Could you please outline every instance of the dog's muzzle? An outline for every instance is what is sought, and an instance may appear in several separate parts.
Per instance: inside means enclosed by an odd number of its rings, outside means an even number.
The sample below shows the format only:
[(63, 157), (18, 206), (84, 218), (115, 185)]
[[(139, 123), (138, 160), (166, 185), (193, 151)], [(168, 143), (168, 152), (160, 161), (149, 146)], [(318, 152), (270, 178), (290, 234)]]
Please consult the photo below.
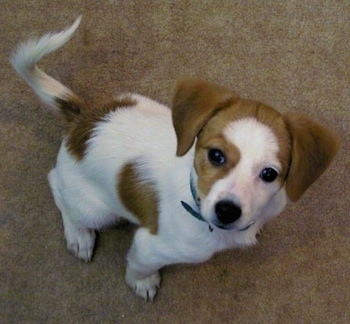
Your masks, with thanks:
[(190, 175), (190, 186), (192, 197), (195, 203), (195, 207), (193, 207), (189, 204), (183, 201), (180, 201), (185, 210), (191, 215), (200, 221), (208, 223), (210, 232), (214, 231), (212, 225), (221, 229), (227, 230), (231, 230), (244, 231), (250, 228), (256, 221), (252, 221), (246, 226), (244, 228), (238, 229), (234, 226), (234, 222), (235, 222), (241, 217), (242, 211), (240, 206), (234, 203), (230, 200), (222, 200), (216, 203), (215, 207), (215, 211), (217, 219), (218, 220), (211, 223), (207, 220), (201, 215), (200, 206), (200, 200), (197, 196), (197, 190), (195, 185), (194, 176), (193, 170)]

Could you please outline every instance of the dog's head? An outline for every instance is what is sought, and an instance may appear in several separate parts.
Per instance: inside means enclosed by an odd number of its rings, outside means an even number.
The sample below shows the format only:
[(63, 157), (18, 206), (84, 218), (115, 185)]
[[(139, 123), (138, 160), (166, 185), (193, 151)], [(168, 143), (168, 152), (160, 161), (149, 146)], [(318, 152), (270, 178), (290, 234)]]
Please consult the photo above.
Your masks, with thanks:
[(177, 155), (183, 156), (195, 145), (194, 167), (198, 178), (197, 186), (198, 196), (201, 202), (201, 214), (210, 223), (220, 228), (241, 231), (248, 229), (252, 223), (263, 224), (267, 219), (276, 215), (282, 211), (288, 198), (293, 201), (297, 201), (307, 189), (326, 169), (337, 152), (339, 145), (339, 138), (330, 130), (302, 115), (296, 114), (281, 114), (274, 109), (264, 104), (239, 98), (233, 91), (196, 79), (186, 79), (178, 82), (174, 97), (172, 110), (174, 126), (178, 140)]

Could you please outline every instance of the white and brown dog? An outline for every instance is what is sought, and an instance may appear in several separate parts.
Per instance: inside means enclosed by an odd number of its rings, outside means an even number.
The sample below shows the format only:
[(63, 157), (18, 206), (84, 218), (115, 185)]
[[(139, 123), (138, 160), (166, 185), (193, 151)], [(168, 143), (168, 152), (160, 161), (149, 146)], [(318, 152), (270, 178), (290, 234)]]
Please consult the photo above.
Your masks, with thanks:
[(240, 98), (232, 91), (197, 79), (184, 79), (177, 84), (171, 109), (148, 98), (135, 94), (125, 94), (104, 105), (91, 108), (69, 89), (40, 70), (36, 65), (43, 56), (59, 48), (70, 39), (80, 23), (80, 16), (72, 26), (64, 31), (22, 44), (12, 58), (12, 64), (43, 101), (62, 113), (66, 121), (66, 134), (59, 152), (56, 167), (49, 173), (49, 180), (55, 201), (62, 214), (68, 249), (82, 260), (89, 261), (93, 253), (96, 230), (114, 222), (121, 217), (139, 225), (127, 258), (126, 283), (142, 298), (153, 300), (160, 283), (159, 269), (166, 265), (177, 263), (198, 263), (209, 259), (214, 253), (228, 248), (251, 245), (256, 242), (256, 235), (266, 221), (280, 213), (288, 200), (297, 201), (305, 191), (326, 169), (337, 152), (339, 145), (338, 137), (328, 129), (302, 115), (280, 113), (265, 104)]

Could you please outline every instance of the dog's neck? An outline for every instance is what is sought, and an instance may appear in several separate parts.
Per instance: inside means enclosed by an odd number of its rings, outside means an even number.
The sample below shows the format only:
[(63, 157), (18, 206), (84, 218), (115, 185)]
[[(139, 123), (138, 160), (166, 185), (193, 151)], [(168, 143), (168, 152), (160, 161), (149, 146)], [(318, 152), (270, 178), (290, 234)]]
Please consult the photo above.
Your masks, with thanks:
[(194, 169), (192, 169), (190, 175), (190, 189), (192, 196), (193, 199), (195, 203), (195, 208), (191, 207), (190, 205), (183, 201), (181, 201), (181, 203), (185, 210), (191, 215), (197, 219), (201, 221), (205, 222), (209, 224), (209, 231), (212, 232), (213, 228), (201, 214), (200, 211), (200, 200), (197, 194), (197, 175)]

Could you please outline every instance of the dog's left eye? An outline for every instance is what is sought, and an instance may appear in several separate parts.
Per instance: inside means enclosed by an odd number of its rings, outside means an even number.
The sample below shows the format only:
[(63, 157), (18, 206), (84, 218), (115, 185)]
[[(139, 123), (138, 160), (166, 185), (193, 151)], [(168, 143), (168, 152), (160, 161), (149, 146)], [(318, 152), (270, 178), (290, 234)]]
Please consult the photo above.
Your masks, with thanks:
[(224, 154), (221, 150), (217, 149), (210, 149), (208, 152), (208, 158), (211, 163), (215, 166), (219, 166), (223, 165), (226, 161), (226, 158)]
[(278, 172), (273, 168), (269, 167), (264, 169), (263, 169), (260, 174), (260, 177), (263, 181), (268, 182), (272, 182), (277, 178), (278, 174)]

